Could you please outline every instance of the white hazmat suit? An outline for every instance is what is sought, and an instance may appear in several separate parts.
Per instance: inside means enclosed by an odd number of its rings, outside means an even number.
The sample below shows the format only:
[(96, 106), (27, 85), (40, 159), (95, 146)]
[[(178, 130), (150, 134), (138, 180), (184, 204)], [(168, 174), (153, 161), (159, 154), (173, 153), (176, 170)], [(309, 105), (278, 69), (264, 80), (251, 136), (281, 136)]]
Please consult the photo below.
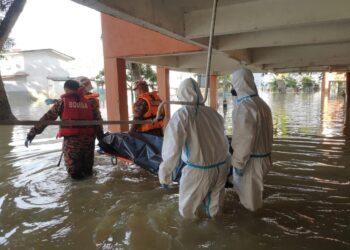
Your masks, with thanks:
[(231, 165), (238, 170), (233, 172), (234, 187), (240, 199), (241, 204), (250, 211), (255, 211), (263, 206), (263, 183), (264, 177), (268, 172), (272, 166), (271, 155), (273, 135), (273, 125), (271, 111), (267, 104), (259, 97), (252, 72), (247, 69), (241, 69), (234, 72), (232, 76), (232, 81), (233, 87), (236, 91), (238, 96), (236, 101), (235, 108), (232, 114), (233, 126), (232, 147), (234, 151), (232, 156)]
[[(218, 214), (223, 204), (224, 192), (224, 188), (228, 173), (229, 159), (229, 151), (228, 142), (224, 132), (224, 120), (216, 111), (209, 107), (202, 105), (184, 105), (171, 118), (166, 128), (163, 142), (162, 155), (163, 161), (159, 168), (159, 180), (161, 184), (172, 184), (171, 175), (178, 162), (181, 158), (186, 164), (182, 171), (179, 190), (179, 211), (182, 216), (186, 218), (195, 218), (199, 207), (202, 203), (208, 216), (212, 217)], [(195, 102), (199, 104), (203, 99), (197, 83), (191, 77), (181, 82), (177, 93), (179, 101)]]

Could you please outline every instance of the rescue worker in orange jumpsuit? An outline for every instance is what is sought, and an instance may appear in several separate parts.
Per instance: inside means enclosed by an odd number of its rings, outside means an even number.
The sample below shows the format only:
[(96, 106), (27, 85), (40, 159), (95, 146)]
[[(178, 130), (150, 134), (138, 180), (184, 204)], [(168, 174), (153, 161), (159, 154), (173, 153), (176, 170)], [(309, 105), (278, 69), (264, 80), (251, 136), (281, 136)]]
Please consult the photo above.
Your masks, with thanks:
[[(93, 174), (94, 153), (95, 145), (95, 138), (101, 139), (103, 136), (103, 130), (101, 125), (96, 126), (61, 126), (57, 135), (57, 137), (64, 137), (63, 144), (63, 149), (64, 159), (67, 171), (73, 179), (80, 179)], [(78, 82), (74, 80), (69, 80), (65, 82), (64, 87), (65, 93), (61, 97), (40, 120), (35, 126), (30, 129), (25, 142), (25, 146), (28, 146), (37, 134), (41, 134), (47, 125), (39, 122), (42, 121), (52, 121), (60, 117), (62, 121), (67, 120), (102, 120), (100, 112), (98, 108), (98, 104), (95, 99), (87, 99), (84, 97), (86, 90), (82, 87), (80, 87)]]
[[(134, 88), (135, 94), (137, 99), (133, 106), (133, 112), (134, 120), (150, 120), (155, 118), (157, 114), (158, 108), (162, 101), (159, 96), (157, 92), (149, 92), (149, 88), (147, 82), (143, 80), (139, 80), (134, 83)], [(158, 136), (163, 136), (163, 120), (166, 115), (163, 108), (161, 118), (156, 122), (152, 124), (148, 123), (149, 124), (133, 124), (129, 132), (147, 133)]]

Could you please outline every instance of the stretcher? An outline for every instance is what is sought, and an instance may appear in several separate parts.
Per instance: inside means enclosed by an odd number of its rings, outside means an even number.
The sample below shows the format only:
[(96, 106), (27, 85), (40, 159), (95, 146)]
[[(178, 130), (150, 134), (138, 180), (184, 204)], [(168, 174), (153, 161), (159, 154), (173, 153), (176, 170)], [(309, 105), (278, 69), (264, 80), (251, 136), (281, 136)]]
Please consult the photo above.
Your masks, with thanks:
[(112, 165), (117, 165), (119, 161), (121, 161), (127, 164), (127, 165), (131, 165), (136, 164), (131, 160), (121, 156), (111, 154), (107, 154), (111, 157), (111, 161)]
[[(105, 135), (99, 144), (100, 148), (108, 155), (111, 157), (111, 162), (115, 165), (118, 161), (122, 161), (128, 164), (135, 164), (148, 171), (155, 175), (158, 175), (159, 166), (162, 161), (161, 153), (163, 141), (162, 137), (152, 135), (144, 133), (111, 133)], [(181, 176), (181, 171), (185, 164), (180, 160), (173, 173), (173, 181), (178, 182)]]
[[(162, 161), (161, 153), (163, 141), (162, 137), (152, 135), (144, 133), (113, 133), (111, 134), (106, 134), (100, 142), (99, 145), (104, 152), (111, 157), (112, 164), (116, 165), (119, 160), (131, 165), (135, 164), (157, 176), (158, 174), (159, 166)], [(186, 165), (180, 158), (178, 164), (174, 169), (172, 178), (175, 183), (180, 181), (182, 168)], [(228, 174), (228, 178), (226, 183), (226, 187), (233, 187), (229, 177), (232, 176), (232, 167)], [(228, 140), (229, 144), (231, 140), (229, 136)], [(232, 155), (232, 149), (230, 146), (230, 152)]]

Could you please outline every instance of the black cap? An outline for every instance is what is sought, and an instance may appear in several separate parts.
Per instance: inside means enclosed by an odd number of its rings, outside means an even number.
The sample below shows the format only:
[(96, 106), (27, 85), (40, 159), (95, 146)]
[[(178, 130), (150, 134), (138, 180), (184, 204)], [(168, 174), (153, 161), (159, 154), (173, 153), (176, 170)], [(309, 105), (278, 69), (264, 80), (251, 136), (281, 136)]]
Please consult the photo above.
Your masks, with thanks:
[(68, 80), (64, 83), (64, 87), (65, 89), (74, 90), (78, 90), (80, 86), (78, 81), (74, 80)]

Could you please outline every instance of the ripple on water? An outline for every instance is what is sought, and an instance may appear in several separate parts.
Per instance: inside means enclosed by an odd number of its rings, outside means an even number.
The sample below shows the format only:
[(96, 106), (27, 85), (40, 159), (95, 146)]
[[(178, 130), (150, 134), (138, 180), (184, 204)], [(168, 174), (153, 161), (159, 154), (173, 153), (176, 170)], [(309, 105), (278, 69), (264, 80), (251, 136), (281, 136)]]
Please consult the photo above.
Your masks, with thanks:
[[(273, 95), (262, 92), (261, 94), (271, 106), (274, 115), (275, 133), (273, 152), (274, 167), (266, 178), (264, 208), (256, 213), (252, 213), (242, 208), (235, 193), (227, 189), (222, 216), (211, 221), (202, 215), (201, 220), (187, 221), (180, 218), (178, 211), (178, 189), (167, 192), (159, 188), (158, 179), (136, 166), (119, 163), (116, 167), (112, 165), (109, 157), (96, 155), (95, 162), (96, 176), (79, 182), (68, 179), (63, 163), (59, 168), (56, 165), (60, 156), (61, 142), (53, 139), (56, 128), (50, 128), (36, 138), (28, 149), (22, 146), (28, 127), (18, 126), (5, 135), (1, 134), (1, 138), (10, 141), (9, 145), (1, 145), (0, 224), (0, 247), (19, 249), (24, 249), (28, 247), (48, 249), (58, 248), (81, 249), (191, 249), (250, 249), (349, 249), (350, 179), (349, 173), (350, 151), (350, 139), (342, 136), (343, 110), (339, 100), (330, 100), (327, 111), (320, 107), (321, 100), (320, 95)], [(232, 104), (226, 114), (227, 130), (231, 132), (231, 119)]]

